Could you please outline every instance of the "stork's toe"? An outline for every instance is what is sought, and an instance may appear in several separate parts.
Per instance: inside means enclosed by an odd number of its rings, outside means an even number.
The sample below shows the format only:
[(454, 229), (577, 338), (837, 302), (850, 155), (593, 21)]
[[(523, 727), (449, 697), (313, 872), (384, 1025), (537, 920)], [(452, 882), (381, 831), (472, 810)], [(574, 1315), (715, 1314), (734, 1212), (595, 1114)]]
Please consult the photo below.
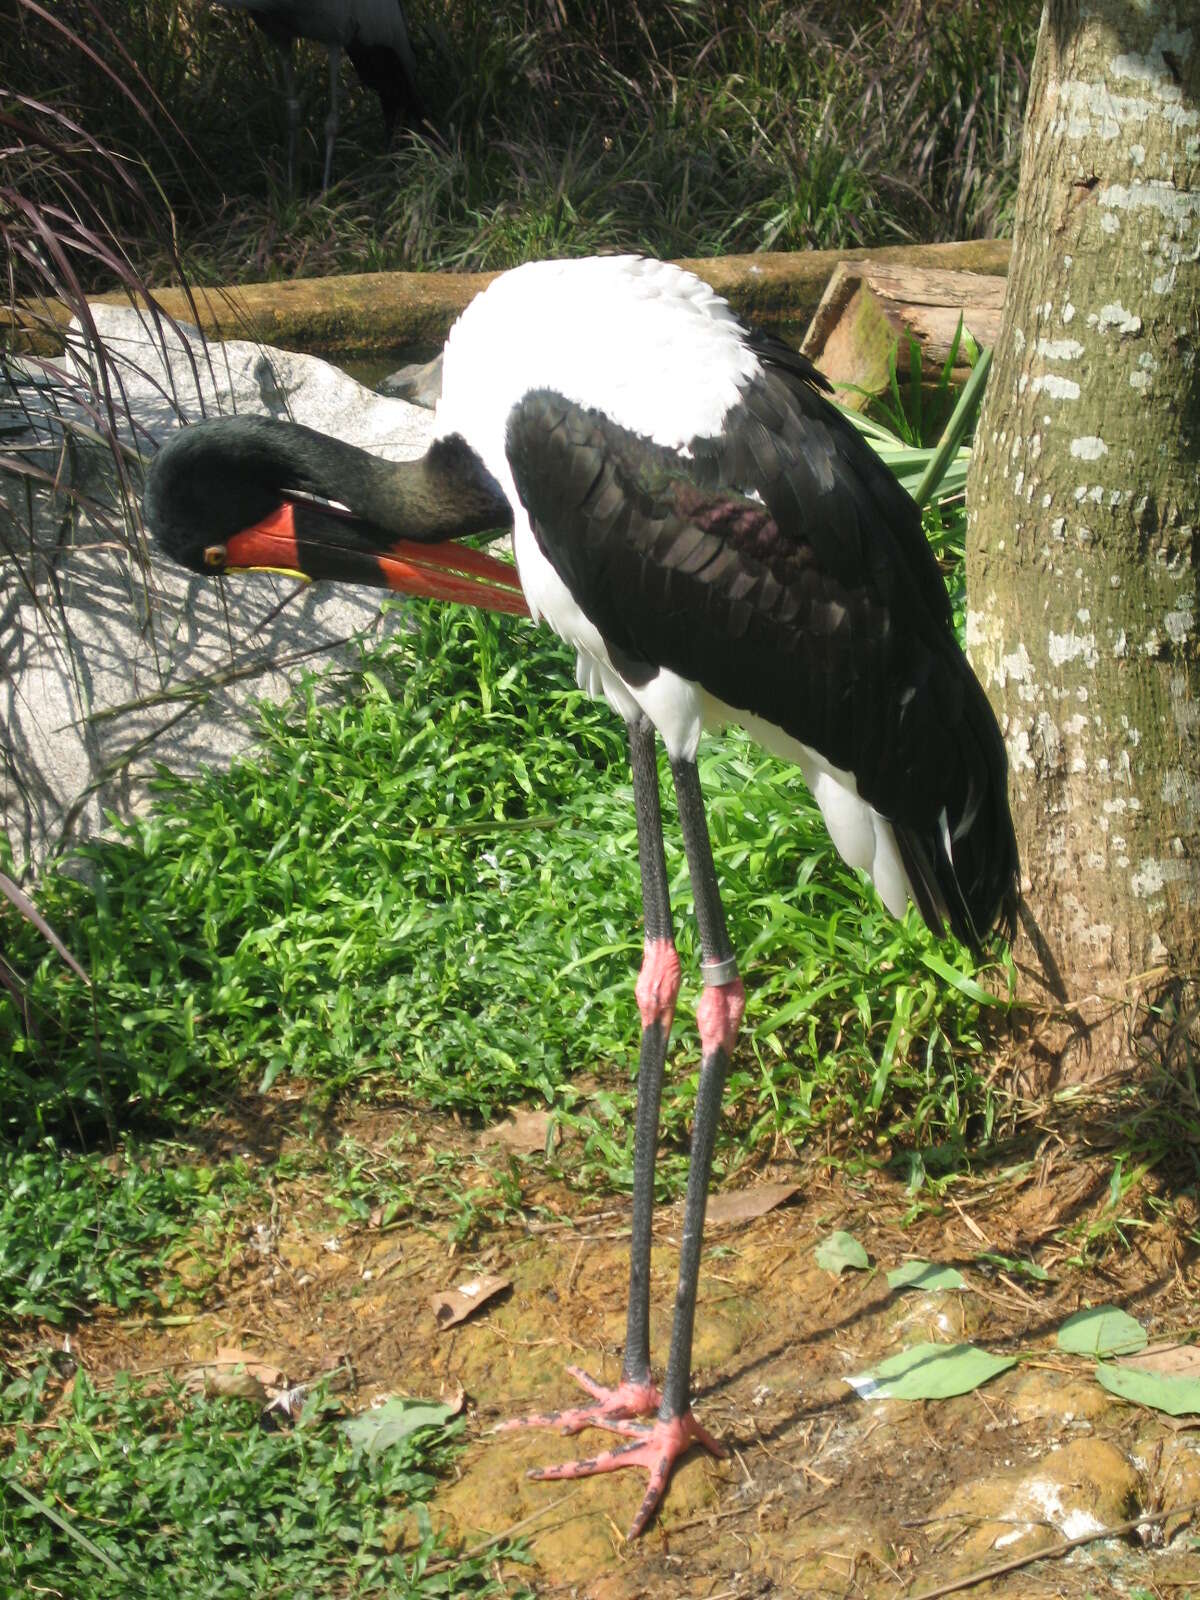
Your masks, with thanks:
[(651, 1416), (658, 1411), (661, 1401), (660, 1390), (648, 1379), (637, 1381), (624, 1378), (614, 1387), (605, 1386), (578, 1367), (567, 1367), (567, 1372), (592, 1398), (595, 1404), (531, 1414), (506, 1420), (496, 1425), (491, 1431), (497, 1433), (528, 1427), (553, 1428), (566, 1435), (573, 1435), (588, 1427), (601, 1427), (620, 1432), (626, 1431), (622, 1424), (639, 1417)]
[(696, 1442), (719, 1458), (727, 1457), (728, 1449), (698, 1423), (690, 1410), (680, 1416), (668, 1419), (658, 1418), (651, 1424), (641, 1425), (631, 1422), (608, 1424), (632, 1436), (629, 1441), (597, 1456), (530, 1471), (528, 1477), (540, 1481), (554, 1481), (579, 1478), (631, 1467), (641, 1467), (649, 1473), (646, 1492), (627, 1536), (631, 1540), (640, 1535), (662, 1499), (675, 1463)]

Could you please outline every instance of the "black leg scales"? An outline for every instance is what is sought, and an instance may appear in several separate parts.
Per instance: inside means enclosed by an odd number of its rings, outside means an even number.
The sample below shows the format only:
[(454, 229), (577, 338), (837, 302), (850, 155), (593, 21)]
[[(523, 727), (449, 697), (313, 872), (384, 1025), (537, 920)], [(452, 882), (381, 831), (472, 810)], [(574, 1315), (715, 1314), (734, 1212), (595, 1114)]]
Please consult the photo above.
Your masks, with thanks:
[[(703, 952), (702, 971), (705, 987), (698, 1011), (703, 1053), (693, 1132), (675, 1308), (667, 1370), (657, 1417), (649, 1425), (624, 1420), (604, 1424), (629, 1436), (629, 1441), (595, 1457), (531, 1473), (534, 1478), (559, 1480), (637, 1466), (648, 1471), (647, 1489), (629, 1532), (631, 1540), (642, 1532), (663, 1497), (675, 1462), (696, 1442), (720, 1457), (728, 1454), (724, 1446), (697, 1423), (690, 1405), (690, 1367), (704, 1219), (718, 1116), (731, 1050), (744, 1007), (744, 993), (725, 926), (696, 766), (693, 761), (674, 761), (672, 767)], [(644, 1249), (648, 1272), (650, 1226), (648, 1214), (641, 1234), (635, 1221), (633, 1278), (629, 1325), (632, 1335), (643, 1325), (636, 1297), (640, 1287), (638, 1262)], [(649, 1208), (653, 1169), (653, 1152), (647, 1157), (645, 1203)], [(650, 1135), (643, 1136), (641, 1085), (639, 1093), (638, 1153)], [(658, 1093), (656, 1089), (653, 1120), (657, 1123)], [(661, 1057), (657, 1074), (661, 1086)]]
[[(638, 1084), (630, 1284), (625, 1355), (618, 1389), (606, 1390), (582, 1373), (572, 1371), (598, 1402), (594, 1406), (523, 1419), (573, 1432), (592, 1423), (628, 1435), (628, 1441), (600, 1455), (532, 1472), (531, 1477), (549, 1480), (575, 1478), (637, 1465), (648, 1471), (648, 1486), (628, 1536), (632, 1539), (644, 1529), (663, 1496), (675, 1461), (697, 1442), (720, 1457), (728, 1451), (695, 1421), (690, 1404), (691, 1358), (704, 1221), (718, 1118), (730, 1054), (744, 1008), (744, 993), (725, 924), (695, 761), (671, 762), (701, 941), (704, 990), (697, 1012), (703, 1052), (693, 1131), (671, 1344), (661, 1398), (651, 1383), (649, 1361), (649, 1283), (655, 1159), (664, 1065), (679, 977), (668, 896), (653, 729), (643, 718), (629, 728), (643, 890), (645, 953), (637, 990), (643, 1025)], [(658, 1415), (647, 1425), (629, 1419), (652, 1409), (658, 1399)]]
[(501, 1424), (499, 1431), (525, 1426), (550, 1426), (570, 1435), (588, 1426), (604, 1426), (655, 1412), (662, 1398), (651, 1377), (649, 1341), (649, 1291), (657, 1133), (666, 1056), (679, 982), (679, 963), (675, 948), (667, 882), (654, 729), (644, 717), (628, 725), (642, 885), (645, 951), (636, 991), (643, 1023), (638, 1073), (628, 1309), (625, 1349), (619, 1385), (609, 1389), (576, 1367), (567, 1370), (596, 1403), (532, 1415)]

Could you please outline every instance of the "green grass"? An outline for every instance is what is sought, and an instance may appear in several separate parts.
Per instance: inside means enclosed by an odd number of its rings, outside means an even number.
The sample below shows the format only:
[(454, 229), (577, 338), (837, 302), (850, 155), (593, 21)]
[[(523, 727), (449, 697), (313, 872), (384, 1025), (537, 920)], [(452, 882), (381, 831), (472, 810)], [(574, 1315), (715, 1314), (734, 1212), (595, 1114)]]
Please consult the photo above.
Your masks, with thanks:
[(169, 1307), (181, 1292), (193, 1293), (213, 1275), (213, 1256), (220, 1260), (222, 1239), (239, 1204), (251, 1193), (251, 1178), (245, 1164), (203, 1165), (161, 1140), (142, 1153), (134, 1149), (116, 1164), (66, 1150), (48, 1138), (27, 1149), (0, 1148), (0, 1320), (38, 1319), (56, 1323), (84, 1316), (101, 1306), (125, 1311), (140, 1303)]
[[(70, 108), (88, 131), (127, 156), (142, 185), (159, 187), (175, 212), (182, 262), (197, 283), (396, 268), (501, 268), (536, 257), (633, 248), (665, 256), (992, 236), (1008, 232), (1015, 193), (1024, 99), (1040, 7), (1032, 0), (963, 7), (954, 0), (897, 0), (865, 11), (816, 0), (672, 0), (647, 8), (616, 0), (586, 7), (551, 7), (538, 0), (408, 1), (420, 78), (437, 131), (406, 135), (385, 152), (377, 102), (343, 66), (344, 109), (332, 190), (318, 194), (328, 90), (325, 52), (309, 45), (298, 52), (303, 135), (297, 193), (284, 185), (284, 111), (274, 50), (243, 16), (174, 0), (115, 0), (105, 9), (115, 31), (107, 37), (79, 0), (60, 0), (61, 10), (136, 94), (125, 101), (93, 60), (28, 12), (0, 59), (12, 86)], [(155, 276), (174, 276), (179, 264), (137, 224), (127, 239), (134, 262)], [(84, 277), (109, 270), (81, 255)]]
[[(621, 725), (569, 686), (567, 653), (545, 633), (447, 608), (424, 607), (366, 660), (351, 694), (329, 703), (311, 688), (290, 708), (265, 711), (258, 756), (187, 784), (163, 775), (154, 811), (81, 852), (89, 880), (51, 873), (39, 887), (39, 905), (92, 975), (90, 991), (48, 950), (28, 988), (38, 1036), (23, 1035), (10, 1000), (0, 1001), (0, 1038), (9, 1037), (4, 1098), (7, 1136), (187, 1120), (226, 1085), (268, 1085), (284, 1072), (307, 1079), (316, 1095), (400, 1091), (425, 1104), (483, 1117), (525, 1097), (572, 1107), (574, 1073), (602, 1071), (624, 1137), (636, 1019), (630, 993), (641, 942), (635, 827)], [(729, 920), (751, 994), (747, 1041), (730, 1083), (730, 1125), (742, 1137), (794, 1136), (846, 1117), (885, 1129), (898, 1119), (919, 1140), (962, 1132), (971, 1103), (980, 1000), (968, 956), (933, 941), (913, 916), (897, 926), (861, 879), (839, 862), (798, 773), (733, 735), (706, 745), (700, 763)], [(679, 1026), (667, 1140), (682, 1146), (698, 1055), (693, 1029)], [(672, 831), (668, 858), (686, 973), (697, 966), (685, 863)], [(8, 935), (32, 966), (39, 936), (7, 911)]]
[(502, 1544), (475, 1558), (450, 1557), (433, 1533), (424, 1507), (452, 1456), (457, 1424), (419, 1431), (376, 1455), (354, 1450), (339, 1427), (339, 1407), (317, 1391), (294, 1426), (272, 1430), (259, 1422), (256, 1405), (241, 1400), (208, 1398), (121, 1377), (111, 1389), (97, 1390), (78, 1369), (67, 1393), (47, 1364), (8, 1382), (0, 1395), (0, 1436), (8, 1449), (0, 1473), (0, 1567), (8, 1593), (86, 1595), (95, 1600), (172, 1600), (286, 1595), (291, 1600), (334, 1600), (337, 1596), (383, 1594), (390, 1600), (509, 1593), (489, 1572)]
[(416, 1132), (394, 1133), (382, 1148), (365, 1148), (349, 1134), (320, 1157), (320, 1176), (324, 1200), (331, 1212), (345, 1224), (388, 1227), (399, 1219), (413, 1220), (435, 1229), (453, 1250), (469, 1248), (490, 1228), (511, 1225), (524, 1229), (540, 1208), (527, 1202), (522, 1181), (526, 1171), (520, 1158), (512, 1154), (421, 1149)]

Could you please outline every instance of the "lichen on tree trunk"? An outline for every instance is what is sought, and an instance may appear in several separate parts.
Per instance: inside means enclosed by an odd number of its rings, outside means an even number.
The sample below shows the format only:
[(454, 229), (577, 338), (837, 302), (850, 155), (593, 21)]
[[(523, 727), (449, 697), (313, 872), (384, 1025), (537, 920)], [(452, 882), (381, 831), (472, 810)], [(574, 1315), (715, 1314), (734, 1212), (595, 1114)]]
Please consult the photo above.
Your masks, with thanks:
[[(1192, 5), (1123, 0), (1049, 1), (1042, 20), (1027, 116), (1015, 236), (1001, 336), (980, 424), (968, 492), (968, 650), (1000, 716), (1010, 756), (1012, 797), (1023, 867), (1024, 929), (1016, 954), (1029, 997), (1067, 1006), (1090, 1027), (1130, 1002), (1191, 989), (1200, 966), (1200, 676), (1197, 627), (1200, 538), (1200, 11)], [(1066, 1077), (1090, 1076), (1127, 1064), (1119, 1029), (1098, 1027), (1090, 1050), (1063, 1057)]]

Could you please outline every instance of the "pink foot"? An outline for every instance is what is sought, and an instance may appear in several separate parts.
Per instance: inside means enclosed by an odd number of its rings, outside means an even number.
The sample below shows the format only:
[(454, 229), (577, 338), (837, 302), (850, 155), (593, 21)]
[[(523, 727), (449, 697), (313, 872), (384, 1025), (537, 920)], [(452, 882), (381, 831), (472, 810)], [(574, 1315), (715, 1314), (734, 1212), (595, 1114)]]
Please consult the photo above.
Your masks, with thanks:
[(617, 1446), (598, 1456), (531, 1471), (528, 1477), (538, 1480), (571, 1479), (631, 1467), (641, 1467), (649, 1472), (649, 1480), (645, 1495), (627, 1536), (631, 1540), (640, 1535), (662, 1498), (674, 1463), (694, 1443), (698, 1443), (719, 1458), (728, 1456), (727, 1448), (699, 1425), (690, 1410), (681, 1416), (664, 1421), (660, 1418), (647, 1425), (630, 1422), (612, 1424), (616, 1430), (631, 1436), (631, 1442)]
[(650, 1380), (640, 1384), (624, 1378), (615, 1388), (606, 1388), (577, 1367), (567, 1367), (567, 1372), (597, 1403), (591, 1406), (575, 1407), (547, 1413), (536, 1413), (502, 1422), (490, 1431), (494, 1433), (528, 1427), (545, 1427), (557, 1429), (567, 1436), (592, 1426), (613, 1428), (617, 1423), (641, 1416), (654, 1415), (661, 1403), (661, 1394)]

